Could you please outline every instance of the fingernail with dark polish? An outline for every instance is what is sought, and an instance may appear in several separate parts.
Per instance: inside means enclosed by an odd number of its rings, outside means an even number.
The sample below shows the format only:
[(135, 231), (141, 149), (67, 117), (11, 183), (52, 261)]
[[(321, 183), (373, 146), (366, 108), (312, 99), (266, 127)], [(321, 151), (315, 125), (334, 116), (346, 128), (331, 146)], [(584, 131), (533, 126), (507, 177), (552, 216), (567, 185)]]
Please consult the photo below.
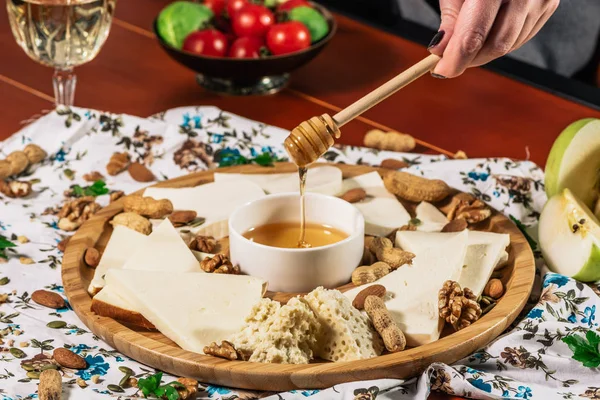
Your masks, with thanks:
[(442, 40), (445, 34), (445, 31), (441, 30), (442, 31), (438, 31), (434, 36), (428, 46), (428, 49), (431, 49), (438, 45)]
[(438, 74), (432, 72), (431, 75), (433, 77), (439, 79), (447, 79), (447, 77), (442, 75)]

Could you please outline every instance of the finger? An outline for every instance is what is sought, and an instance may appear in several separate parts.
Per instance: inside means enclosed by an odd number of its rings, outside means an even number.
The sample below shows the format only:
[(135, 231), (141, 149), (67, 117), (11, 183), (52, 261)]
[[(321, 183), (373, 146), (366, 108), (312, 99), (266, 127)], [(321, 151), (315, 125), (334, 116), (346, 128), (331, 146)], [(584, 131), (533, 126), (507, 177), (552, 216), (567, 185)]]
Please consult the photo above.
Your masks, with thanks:
[(483, 47), (474, 59), (470, 66), (477, 66), (485, 64), (510, 52), (516, 44), (520, 34), (523, 30), (528, 15), (530, 15), (529, 10), (529, 2), (525, 1), (510, 1), (501, 6), (493, 26)]
[(453, 34), (456, 21), (460, 12), (460, 10), (465, 0), (440, 0), (441, 22), (438, 32), (429, 45), (428, 50), (432, 53), (441, 57), (443, 54)]
[(443, 54), (442, 58), (434, 70), (434, 74), (450, 78), (458, 76), (467, 68), (482, 48), (492, 27), (500, 8), (502, 0), (488, 0), (484, 1), (476, 0), (465, 0), (457, 18), (453, 34)]
[(547, 3), (545, 12), (541, 13), (541, 16), (537, 18), (531, 18), (531, 21), (527, 21), (524, 28), (515, 45), (513, 51), (519, 48), (533, 38), (541, 29), (552, 16), (556, 10), (559, 4), (559, 0), (553, 0), (548, 2)]

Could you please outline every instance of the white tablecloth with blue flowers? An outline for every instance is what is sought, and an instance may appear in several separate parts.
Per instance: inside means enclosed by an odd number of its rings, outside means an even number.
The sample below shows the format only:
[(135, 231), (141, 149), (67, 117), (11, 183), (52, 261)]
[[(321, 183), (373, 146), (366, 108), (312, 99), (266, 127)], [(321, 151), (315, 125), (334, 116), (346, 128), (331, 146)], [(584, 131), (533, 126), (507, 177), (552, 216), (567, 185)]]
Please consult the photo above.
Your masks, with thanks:
[[(108, 158), (115, 152), (129, 152), (133, 160), (145, 163), (161, 181), (198, 170), (248, 162), (263, 164), (286, 158), (281, 145), (287, 131), (233, 115), (213, 107), (190, 107), (170, 110), (148, 119), (78, 108), (50, 112), (0, 144), (0, 158), (33, 142), (50, 154), (44, 162), (18, 179), (34, 182), (32, 195), (18, 199), (0, 198), (0, 234), (17, 245), (4, 251), (8, 258), (0, 266), (0, 294), (8, 294), (8, 298), (0, 307), (0, 399), (36, 399), (37, 381), (29, 377), (23, 367), (52, 356), (53, 348), (65, 347), (84, 357), (89, 366), (84, 370), (60, 369), (63, 379), (64, 397), (70, 399), (97, 399), (142, 397), (135, 387), (119, 392), (109, 390), (109, 385), (117, 385), (123, 376), (118, 367), (130, 367), (139, 379), (156, 371), (118, 353), (93, 334), (68, 307), (55, 311), (38, 305), (29, 298), (33, 291), (46, 288), (64, 296), (60, 273), (62, 254), (56, 246), (68, 233), (58, 229), (56, 216), (44, 212), (63, 203), (65, 190), (75, 184), (87, 186), (82, 176), (92, 171), (104, 172)], [(330, 162), (377, 165), (385, 158), (398, 158), (408, 163), (410, 172), (444, 180), (460, 190), (472, 193), (527, 227), (538, 263), (537, 282), (529, 305), (517, 324), (487, 347), (454, 365), (433, 364), (419, 378), (403, 381), (395, 378), (338, 385), (326, 390), (305, 390), (279, 394), (244, 391), (200, 383), (198, 398), (223, 399), (271, 398), (276, 399), (425, 399), (432, 390), (478, 399), (497, 398), (524, 399), (600, 399), (600, 361), (597, 311), (600, 306), (600, 285), (583, 284), (563, 276), (547, 272), (535, 243), (535, 228), (540, 211), (546, 200), (543, 184), (543, 172), (532, 162), (501, 159), (448, 160), (443, 156), (392, 153), (354, 147), (332, 148), (324, 157)], [(143, 187), (126, 173), (105, 178), (107, 189), (130, 192)], [(54, 330), (46, 325), (54, 321), (64, 321), (63, 327)], [(103, 205), (108, 204), (108, 195), (100, 195), (96, 200)], [(33, 259), (33, 264), (21, 264), (21, 257)], [(573, 336), (571, 348), (562, 340)], [(80, 388), (77, 378), (84, 380), (88, 387)], [(28, 243), (19, 243), (18, 236), (27, 237)], [(164, 381), (173, 380), (165, 374)]]

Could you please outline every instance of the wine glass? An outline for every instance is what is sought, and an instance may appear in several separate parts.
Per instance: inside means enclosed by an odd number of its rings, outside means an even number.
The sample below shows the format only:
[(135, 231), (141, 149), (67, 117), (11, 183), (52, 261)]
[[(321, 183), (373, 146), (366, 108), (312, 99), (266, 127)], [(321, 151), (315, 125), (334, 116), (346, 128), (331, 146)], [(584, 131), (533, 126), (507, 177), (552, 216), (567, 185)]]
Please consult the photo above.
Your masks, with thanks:
[(98, 53), (109, 33), (116, 0), (7, 0), (7, 9), (12, 32), (17, 42), (29, 57), (41, 64), (55, 68), (53, 83), (56, 106), (72, 106), (74, 101), (76, 78), (73, 68), (92, 60)]

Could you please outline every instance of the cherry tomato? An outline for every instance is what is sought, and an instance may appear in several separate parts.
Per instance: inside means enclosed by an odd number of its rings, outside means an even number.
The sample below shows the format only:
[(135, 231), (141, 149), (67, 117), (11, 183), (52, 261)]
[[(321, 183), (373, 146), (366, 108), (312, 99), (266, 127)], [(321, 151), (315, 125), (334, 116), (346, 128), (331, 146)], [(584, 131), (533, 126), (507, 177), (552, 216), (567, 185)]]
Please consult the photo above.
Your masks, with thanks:
[(214, 15), (218, 17), (218, 16), (222, 15), (226, 5), (226, 0), (203, 0), (203, 4), (212, 11)]
[(291, 21), (275, 25), (270, 29), (267, 35), (267, 45), (270, 51), (275, 55), (281, 55), (295, 52), (309, 47), (311, 42), (311, 38), (309, 30), (301, 23), (297, 21)]
[(264, 42), (262, 39), (254, 37), (243, 37), (235, 40), (229, 49), (228, 56), (232, 58), (260, 58), (260, 49), (264, 46)]
[(246, 37), (250, 36), (255, 37), (264, 37), (270, 28), (274, 24), (275, 20), (273, 13), (267, 8), (263, 6), (251, 4), (248, 4), (236, 13), (234, 15), (232, 19), (232, 25), (234, 33), (239, 37)]
[(294, 8), (304, 6), (309, 7), (313, 7), (310, 3), (305, 0), (288, 0), (278, 6), (277, 10), (281, 12), (282, 11), (288, 11)]
[(238, 11), (249, 3), (249, 1), (247, 0), (227, 0), (227, 4), (226, 7), (228, 16), (231, 18), (235, 15), (237, 11)]
[(193, 32), (185, 38), (183, 45), (183, 50), (202, 55), (217, 57), (222, 57), (226, 55), (228, 49), (226, 36), (222, 33), (215, 29), (208, 29), (205, 30)]

